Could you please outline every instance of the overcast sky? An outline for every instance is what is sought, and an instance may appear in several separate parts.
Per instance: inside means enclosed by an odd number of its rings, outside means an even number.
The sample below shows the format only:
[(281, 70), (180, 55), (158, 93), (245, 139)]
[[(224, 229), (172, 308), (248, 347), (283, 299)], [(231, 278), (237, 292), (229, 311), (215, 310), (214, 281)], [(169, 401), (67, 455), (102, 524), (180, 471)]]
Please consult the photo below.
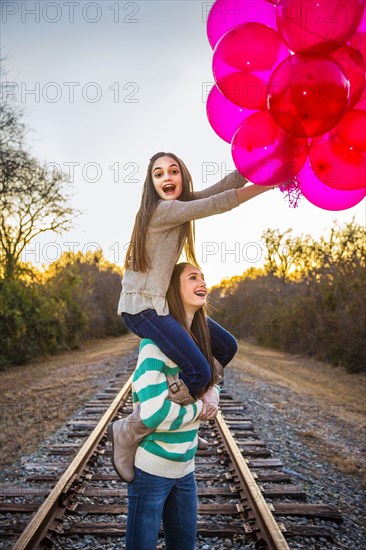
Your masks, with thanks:
[[(212, 52), (206, 36), (206, 17), (212, 2), (190, 1), (69, 1), (2, 1), (1, 47), (7, 73), (8, 88), (25, 109), (27, 126), (32, 129), (29, 139), (32, 151), (39, 160), (56, 163), (72, 176), (74, 183), (73, 206), (83, 211), (72, 231), (59, 237), (47, 235), (33, 243), (25, 259), (39, 264), (53, 260), (64, 250), (102, 248), (107, 259), (122, 265), (125, 247), (129, 240), (139, 203), (148, 160), (157, 150), (173, 151), (184, 160), (192, 174), (196, 190), (212, 184), (234, 168), (229, 145), (217, 136), (207, 121), (205, 100), (213, 81), (211, 69)], [(333, 220), (348, 221), (354, 216), (359, 223), (365, 224), (365, 200), (354, 208), (341, 212), (330, 212), (317, 208), (304, 199), (297, 209), (291, 209), (278, 190), (267, 193), (227, 213), (196, 222), (196, 251), (209, 284), (218, 283), (223, 277), (241, 273), (250, 266), (261, 267), (264, 254), (260, 238), (266, 228), (293, 228), (294, 234), (309, 233), (316, 237), (327, 232)]]

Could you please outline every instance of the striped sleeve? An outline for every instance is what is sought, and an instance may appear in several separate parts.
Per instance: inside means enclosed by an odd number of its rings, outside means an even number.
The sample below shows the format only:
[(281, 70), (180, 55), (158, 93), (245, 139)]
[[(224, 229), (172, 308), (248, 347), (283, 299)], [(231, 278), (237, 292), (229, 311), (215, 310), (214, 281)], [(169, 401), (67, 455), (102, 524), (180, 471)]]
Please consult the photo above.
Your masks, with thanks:
[(145, 339), (141, 343), (139, 357), (137, 367), (134, 374), (133, 383), (134, 401), (140, 403), (140, 411), (141, 419), (146, 426), (155, 430), (157, 429), (166, 431), (175, 430), (192, 422), (196, 421), (202, 409), (202, 401), (198, 399), (195, 403), (183, 406), (173, 402), (168, 399), (168, 387), (166, 375), (167, 366), (165, 362), (165, 357), (157, 346), (150, 340)]

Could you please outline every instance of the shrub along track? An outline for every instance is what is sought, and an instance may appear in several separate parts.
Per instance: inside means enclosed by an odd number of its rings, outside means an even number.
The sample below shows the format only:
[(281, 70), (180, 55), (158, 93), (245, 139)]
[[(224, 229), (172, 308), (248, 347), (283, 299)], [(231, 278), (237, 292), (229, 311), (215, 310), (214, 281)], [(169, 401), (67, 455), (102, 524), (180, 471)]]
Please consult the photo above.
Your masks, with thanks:
[[(102, 541), (110, 537), (119, 542), (125, 535), (127, 507), (127, 486), (119, 480), (112, 468), (110, 458), (111, 448), (106, 435), (107, 426), (112, 419), (124, 417), (132, 411), (131, 392), (131, 377), (136, 361), (136, 356), (130, 356), (124, 361), (122, 370), (106, 389), (85, 405), (80, 415), (69, 422), (69, 430), (64, 442), (47, 446), (47, 462), (26, 465), (30, 473), (22, 485), (2, 486), (0, 547), (17, 550), (54, 547), (62, 549), (78, 547), (77, 541), (93, 538), (93, 548), (104, 548)], [(228, 539), (261, 548), (276, 549), (291, 548), (291, 538), (296, 537), (297, 549), (299, 537), (303, 537), (304, 548), (309, 548), (309, 538), (332, 541), (334, 525), (341, 522), (341, 516), (333, 506), (306, 503), (306, 494), (282, 469), (282, 463), (272, 456), (255, 430), (253, 423), (246, 415), (243, 403), (234, 400), (223, 389), (220, 401), (220, 412), (215, 420), (203, 425), (199, 432), (210, 441), (211, 449), (196, 452), (196, 474), (199, 501), (198, 532), (212, 548), (209, 540)]]

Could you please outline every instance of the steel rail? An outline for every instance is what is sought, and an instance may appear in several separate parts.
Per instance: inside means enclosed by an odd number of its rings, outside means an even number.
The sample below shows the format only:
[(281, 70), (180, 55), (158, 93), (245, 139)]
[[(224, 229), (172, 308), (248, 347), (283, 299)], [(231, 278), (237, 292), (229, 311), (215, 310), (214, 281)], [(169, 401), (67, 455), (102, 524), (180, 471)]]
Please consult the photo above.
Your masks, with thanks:
[(246, 492), (243, 495), (249, 505), (245, 509), (251, 509), (253, 515), (250, 519), (250, 530), (258, 537), (260, 541), (265, 543), (268, 550), (289, 550), (289, 547), (264, 498), (246, 462), (225, 421), (220, 410), (215, 419), (216, 426), (227, 448), (228, 453), (233, 464), (240, 483)]
[(94, 429), (64, 473), (53, 488), (48, 496), (24, 530), (19, 538), (16, 542), (12, 550), (34, 550), (39, 547), (53, 521), (57, 518), (57, 513), (59, 509), (65, 507), (62, 501), (62, 497), (65, 497), (72, 484), (77, 480), (88, 462), (106, 431), (108, 425), (112, 420), (116, 414), (121, 403), (127, 396), (131, 389), (132, 375), (116, 396)]

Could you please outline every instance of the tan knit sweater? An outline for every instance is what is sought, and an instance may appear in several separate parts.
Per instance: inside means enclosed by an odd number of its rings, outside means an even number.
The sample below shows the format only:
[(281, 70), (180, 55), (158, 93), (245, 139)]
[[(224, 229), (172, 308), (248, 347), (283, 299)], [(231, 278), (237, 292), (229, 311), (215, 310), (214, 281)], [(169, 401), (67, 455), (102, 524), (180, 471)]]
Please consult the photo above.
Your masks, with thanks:
[(179, 245), (179, 233), (180, 225), (188, 221), (203, 218), (228, 211), (239, 205), (235, 189), (244, 185), (247, 181), (235, 170), (216, 184), (201, 191), (195, 192), (193, 200), (189, 201), (171, 200), (159, 200), (148, 227), (146, 238), (146, 249), (150, 262), (150, 269), (146, 272), (136, 272), (128, 268), (123, 276), (122, 289), (118, 306), (118, 314), (124, 312), (135, 314), (149, 308), (155, 309), (158, 315), (167, 315), (169, 311), (166, 299), (166, 294), (174, 267), (180, 256), (182, 249)]

